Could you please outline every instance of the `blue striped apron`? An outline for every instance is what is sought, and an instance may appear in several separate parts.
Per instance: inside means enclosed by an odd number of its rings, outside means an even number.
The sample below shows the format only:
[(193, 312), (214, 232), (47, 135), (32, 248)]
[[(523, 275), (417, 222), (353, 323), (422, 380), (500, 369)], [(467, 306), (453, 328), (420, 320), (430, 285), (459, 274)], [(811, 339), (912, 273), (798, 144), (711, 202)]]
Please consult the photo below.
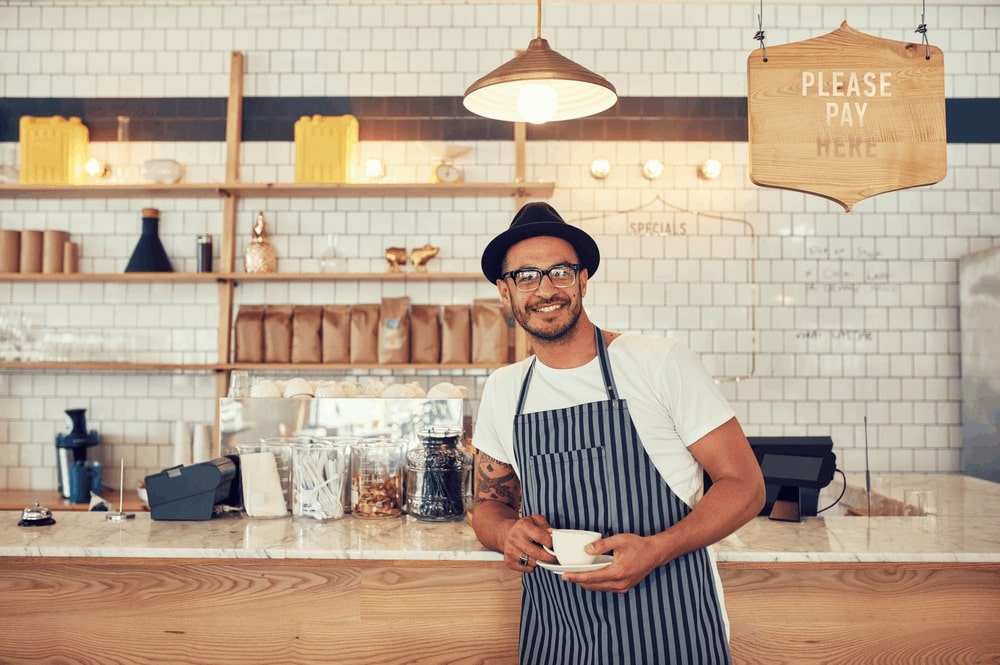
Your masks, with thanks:
[[(523, 576), (519, 655), (521, 665), (639, 665), (717, 665), (731, 662), (722, 614), (707, 549), (699, 549), (659, 567), (626, 594), (587, 591), (541, 568)], [(515, 415), (514, 452), (521, 471), (524, 514), (544, 514), (553, 527), (595, 530), (606, 536), (624, 532), (646, 536), (661, 532), (685, 517), (691, 509), (672, 492), (646, 453), (624, 401), (619, 400), (601, 330), (595, 328), (598, 355), (609, 400), (536, 413), (522, 413), (534, 365), (533, 360), (522, 385)]]

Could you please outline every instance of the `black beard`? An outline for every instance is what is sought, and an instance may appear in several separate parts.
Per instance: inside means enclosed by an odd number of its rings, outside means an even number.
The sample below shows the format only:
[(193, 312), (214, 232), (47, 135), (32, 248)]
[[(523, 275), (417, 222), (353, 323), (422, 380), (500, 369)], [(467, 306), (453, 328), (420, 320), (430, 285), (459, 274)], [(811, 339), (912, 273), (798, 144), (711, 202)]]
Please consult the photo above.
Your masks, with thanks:
[[(571, 318), (565, 326), (551, 331), (536, 328), (529, 323), (530, 316), (526, 307), (514, 311), (515, 318), (524, 330), (533, 338), (550, 342), (559, 340), (567, 336), (575, 327), (581, 314), (582, 308), (577, 308), (573, 313)], [(559, 303), (571, 308), (572, 301), (559, 298), (549, 300), (533, 304), (537, 307)]]

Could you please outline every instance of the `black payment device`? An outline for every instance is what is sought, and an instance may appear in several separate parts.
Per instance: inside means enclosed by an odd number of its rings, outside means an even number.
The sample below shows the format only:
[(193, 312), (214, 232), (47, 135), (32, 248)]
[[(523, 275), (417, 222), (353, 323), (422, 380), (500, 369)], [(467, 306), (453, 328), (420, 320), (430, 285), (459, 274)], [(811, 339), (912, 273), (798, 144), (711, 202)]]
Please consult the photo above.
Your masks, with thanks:
[[(818, 490), (824, 488), (832, 481), (836, 468), (836, 457), (832, 450), (833, 446), (832, 438), (827, 436), (808, 436), (804, 437), (747, 437), (764, 477), (768, 498), (764, 511), (773, 520), (799, 522), (803, 514), (816, 516), (816, 501)], [(807, 498), (803, 490), (808, 492)]]
[[(802, 516), (816, 516), (819, 491), (832, 481), (836, 468), (836, 456), (833, 452), (833, 442), (830, 436), (787, 436), (759, 437), (749, 436), (748, 440), (764, 477), (766, 490), (766, 502), (760, 514), (779, 521), (801, 521)], [(706, 472), (704, 481), (706, 492), (712, 483)]]

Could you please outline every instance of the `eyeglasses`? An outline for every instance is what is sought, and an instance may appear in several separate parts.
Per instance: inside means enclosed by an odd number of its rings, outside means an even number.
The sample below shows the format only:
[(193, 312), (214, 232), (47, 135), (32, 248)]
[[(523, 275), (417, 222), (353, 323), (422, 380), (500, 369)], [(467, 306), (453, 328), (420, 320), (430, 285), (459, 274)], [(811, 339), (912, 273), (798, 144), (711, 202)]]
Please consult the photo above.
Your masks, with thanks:
[(528, 292), (535, 291), (539, 286), (543, 277), (548, 276), (554, 287), (565, 288), (575, 285), (577, 273), (583, 267), (579, 264), (564, 263), (555, 265), (546, 270), (535, 268), (523, 268), (502, 274), (501, 279), (512, 278), (519, 291)]

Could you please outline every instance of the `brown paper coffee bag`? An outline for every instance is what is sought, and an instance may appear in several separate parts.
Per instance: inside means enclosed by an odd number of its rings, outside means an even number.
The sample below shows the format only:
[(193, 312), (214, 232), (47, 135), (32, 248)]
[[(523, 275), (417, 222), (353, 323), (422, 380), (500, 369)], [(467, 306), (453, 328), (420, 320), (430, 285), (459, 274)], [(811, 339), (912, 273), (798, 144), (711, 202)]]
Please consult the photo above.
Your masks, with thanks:
[(323, 307), (322, 320), (322, 363), (350, 363), (351, 309), (351, 305), (327, 305)]
[(469, 305), (442, 305), (441, 351), (441, 363), (450, 363), (469, 364), (471, 359), (471, 313)]
[(293, 332), (291, 354), (291, 363), (322, 363), (322, 320), (323, 310), (322, 306), (306, 305), (295, 305), (293, 312)]
[(441, 356), (441, 340), (440, 305), (415, 305), (410, 307), (410, 362), (416, 364), (438, 364)]
[(264, 305), (240, 305), (234, 324), (234, 363), (259, 363), (264, 361), (263, 323)]
[(402, 363), (409, 363), (410, 341), (410, 325), (409, 316), (410, 300), (407, 296), (382, 298), (378, 335), (378, 360), (379, 364)]
[(503, 303), (497, 299), (478, 299), (473, 302), (472, 311), (472, 364), (505, 364), (509, 362), (508, 356), (509, 344), (509, 326)]
[(264, 363), (291, 363), (292, 322), (293, 305), (269, 305), (265, 308), (264, 317)]
[(378, 338), (379, 304), (356, 304), (351, 306), (350, 327), (350, 362), (357, 364), (373, 364), (378, 362)]

